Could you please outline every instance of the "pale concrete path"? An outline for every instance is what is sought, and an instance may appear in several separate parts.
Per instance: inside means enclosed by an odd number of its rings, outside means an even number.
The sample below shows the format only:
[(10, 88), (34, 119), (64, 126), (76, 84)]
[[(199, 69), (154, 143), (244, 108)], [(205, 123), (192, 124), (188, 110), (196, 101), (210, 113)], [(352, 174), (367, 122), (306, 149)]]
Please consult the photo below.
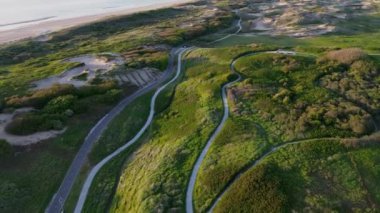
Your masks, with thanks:
[(176, 75), (167, 83), (159, 88), (154, 94), (151, 100), (150, 107), (150, 113), (147, 120), (145, 124), (135, 136), (131, 140), (111, 154), (105, 158), (94, 167), (91, 170), (84, 184), (82, 189), (74, 212), (78, 213), (82, 212), (83, 207), (85, 203), (90, 187), (96, 175), (105, 164), (125, 150), (132, 145), (137, 142), (139, 138), (143, 135), (147, 128), (149, 127), (153, 120), (155, 112), (155, 106), (156, 100), (158, 96), (167, 86), (176, 81), (179, 76), (181, 72), (182, 67), (182, 63), (181, 59), (184, 52), (190, 49), (181, 49), (178, 55), (178, 62)]

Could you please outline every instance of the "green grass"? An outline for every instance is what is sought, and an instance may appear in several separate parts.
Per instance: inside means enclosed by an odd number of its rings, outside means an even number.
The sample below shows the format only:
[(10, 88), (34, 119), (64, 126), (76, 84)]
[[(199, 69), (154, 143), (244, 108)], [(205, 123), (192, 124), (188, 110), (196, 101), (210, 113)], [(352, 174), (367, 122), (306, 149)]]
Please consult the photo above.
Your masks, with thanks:
[[(81, 172), (66, 203), (65, 208), (69, 212), (74, 209), (81, 190), (90, 168), (111, 153), (124, 144), (133, 137), (145, 122), (146, 120), (149, 109), (150, 99), (153, 93), (151, 92), (138, 98), (124, 109), (109, 125), (102, 135), (98, 142), (94, 146), (89, 156), (90, 160), (89, 164)], [(109, 203), (115, 186), (117, 182), (119, 173), (123, 162), (133, 148), (133, 146), (109, 163), (100, 171), (98, 176), (95, 179), (88, 196), (88, 202), (86, 204), (85, 209), (98, 209), (98, 212), (109, 207)], [(101, 191), (102, 203), (98, 201), (99, 191)]]
[[(231, 115), (222, 132), (212, 145), (210, 150), (207, 154), (197, 178), (194, 196), (194, 204), (197, 212), (203, 212), (207, 210), (217, 194), (221, 192), (234, 175), (243, 170), (271, 147), (285, 142), (307, 138), (340, 137), (350, 137), (358, 135), (334, 123), (339, 121), (333, 121), (325, 126), (318, 119), (324, 120), (323, 113), (334, 110), (334, 106), (327, 103), (333, 102), (338, 108), (343, 107), (340, 111), (342, 117), (346, 112), (343, 108), (362, 110), (356, 105), (355, 101), (351, 102), (341, 98), (335, 93), (321, 85), (320, 80), (334, 72), (341, 73), (349, 69), (333, 63), (320, 62), (313, 56), (305, 54), (301, 56), (288, 56), (258, 53), (259, 54), (244, 56), (236, 61), (235, 68), (245, 79), (231, 88), (229, 94), (229, 98), (231, 109)], [(285, 197), (292, 193), (282, 190), (285, 177), (272, 175), (272, 169), (260, 168), (261, 176), (256, 176), (250, 171), (251, 176), (245, 180), (251, 184), (257, 184), (249, 181), (262, 181), (270, 176), (274, 178), (270, 183), (261, 187), (254, 185), (246, 190), (257, 190), (258, 199), (253, 198), (250, 191), (239, 190), (245, 187), (238, 180), (236, 189), (228, 195), (231, 202), (225, 201), (225, 205), (219, 209), (224, 212), (236, 212), (245, 208), (244, 212), (251, 212), (261, 208), (268, 208), (273, 204), (271, 211), (277, 212), (288, 208)], [(306, 131), (295, 124), (306, 117), (315, 121), (307, 121), (310, 125), (314, 125), (312, 129)], [(256, 203), (255, 206), (248, 204), (240, 206), (237, 202), (238, 198), (247, 203)], [(303, 196), (298, 194), (294, 199)], [(349, 79), (354, 79), (350, 74)], [(363, 116), (360, 120), (366, 120)], [(262, 191), (270, 191), (266, 194)], [(359, 125), (358, 121), (355, 125)]]
[[(27, 94), (32, 82), (59, 73), (77, 66), (77, 63), (67, 63), (62, 60), (84, 54), (97, 54), (105, 52), (111, 52), (123, 54), (135, 54), (133, 59), (140, 62), (131, 67), (149, 66), (162, 69), (166, 67), (168, 59), (167, 50), (152, 52), (146, 51), (144, 45), (153, 46), (164, 44), (170, 46), (179, 44), (185, 41), (215, 30), (231, 22), (231, 16), (226, 10), (204, 21), (202, 15), (205, 11), (204, 8), (170, 8), (130, 15), (55, 33), (52, 39), (46, 42), (39, 42), (31, 40), (23, 41), (13, 44), (0, 47), (0, 94), (1, 108), (3, 108), (3, 99), (15, 95), (22, 96)], [(101, 116), (110, 109), (110, 105), (115, 104), (115, 99), (121, 94), (119, 90), (114, 90), (104, 95), (100, 94), (87, 98), (97, 88), (85, 88), (78, 94), (80, 101), (74, 105), (79, 108), (79, 114), (67, 120), (68, 130), (62, 135), (54, 139), (32, 147), (30, 151), (19, 152), (17, 156), (2, 158), (0, 162), (0, 177), (1, 183), (0, 212), (43, 212), (59, 186), (68, 167), (80, 145), (91, 128)], [(124, 126), (119, 126), (114, 130), (123, 130), (121, 136), (119, 131), (110, 131), (95, 148), (91, 155), (92, 162), (96, 162), (123, 143), (138, 127), (137, 123), (130, 124), (135, 119), (143, 119), (144, 108), (135, 108), (136, 112)], [(113, 177), (106, 179), (116, 182), (115, 178), (123, 161), (123, 159), (110, 170), (106, 170)], [(196, 28), (178, 28), (176, 23), (200, 21)], [(108, 190), (104, 197), (113, 195), (109, 187), (113, 183), (105, 182), (98, 185), (100, 189)], [(50, 150), (56, 151), (63, 154), (56, 154)], [(122, 116), (129, 116), (125, 111)], [(19, 196), (15, 202), (16, 193)], [(116, 122), (123, 122), (119, 118)], [(105, 202), (98, 205), (105, 206)], [(126, 93), (133, 91), (127, 89)], [(75, 194), (71, 201), (75, 200)], [(165, 107), (164, 103), (161, 107)]]
[[(185, 74), (182, 82), (176, 87), (172, 86), (160, 96), (157, 108), (158, 115), (149, 131), (139, 143), (127, 150), (104, 167), (96, 178), (85, 206), (85, 212), (124, 211), (138, 212), (147, 211), (184, 211), (185, 190), (193, 164), (221, 117), (220, 86), (226, 82), (230, 73), (229, 64), (233, 58), (246, 51), (283, 48), (290, 48), (307, 54), (295, 57), (273, 57), (267, 54), (245, 57), (238, 61), (237, 67), (246, 79), (232, 88), (236, 92), (243, 91), (233, 102), (230, 96), (233, 113), (222, 133), (213, 144), (199, 173), (194, 196), (196, 210), (203, 211), (236, 172), (248, 165), (262, 153), (262, 149), (291, 140), (320, 137), (351, 137), (365, 134), (353, 133), (353, 124), (360, 124), (370, 114), (378, 109), (376, 88), (349, 88), (349, 93), (321, 86), (322, 81), (340, 78), (354, 85), (379, 84), (379, 75), (362, 80), (362, 76), (346, 77), (351, 75), (349, 67), (342, 68), (333, 64), (320, 64), (315, 58), (334, 48), (359, 47), (370, 53), (379, 53), (379, 21), (377, 17), (360, 17), (354, 22), (340, 24), (340, 33), (300, 39), (287, 37), (255, 36), (233, 36), (216, 44), (218, 48), (200, 49), (189, 55)], [(321, 142), (287, 147), (272, 155), (258, 167), (251, 170), (241, 178), (225, 196), (216, 211), (242, 211), (251, 212), (258, 209), (269, 211), (297, 211), (370, 210), (379, 205), (379, 167), (378, 148), (347, 149), (331, 142)], [(79, 64), (63, 62), (63, 59), (83, 54), (114, 52), (133, 57), (132, 63), (126, 66), (133, 68), (148, 66), (163, 69), (167, 64), (167, 51), (148, 52), (140, 48), (144, 45), (153, 46), (158, 44), (177, 45), (203, 35), (212, 38), (209, 33), (230, 23), (233, 15), (227, 10), (207, 19), (203, 19), (204, 8), (171, 8), (131, 15), (69, 30), (55, 33), (52, 40), (45, 42), (27, 41), (0, 47), (0, 98), (26, 94), (32, 82), (70, 69)], [(67, 132), (57, 138), (34, 146), (29, 150), (14, 148), (18, 156), (0, 156), (0, 212), (42, 212), (58, 187), (72, 159), (87, 133), (96, 122), (110, 107), (110, 102), (106, 107), (107, 95), (87, 98), (88, 89), (79, 95), (83, 98), (82, 105), (91, 105), (90, 110), (95, 116), (88, 118), (89, 113), (80, 114), (69, 120)], [(123, 111), (110, 125), (91, 153), (90, 163), (94, 164), (119, 147), (135, 134), (147, 117), (148, 94), (135, 102)], [(72, 211), (87, 169), (81, 173), (65, 209)], [(339, 121), (325, 118), (327, 113), (339, 112)], [(193, 27), (181, 28), (178, 23), (197, 23)], [(217, 5), (224, 8), (228, 6), (228, 1), (219, 1)], [(379, 57), (373, 55), (371, 59), (376, 63), (380, 62)], [(253, 48), (257, 44), (264, 45)]]
[(157, 117), (152, 126), (152, 136), (129, 159), (122, 174), (112, 205), (111, 211), (140, 211), (161, 210), (166, 211), (170, 209), (183, 210), (184, 195), (188, 179), (194, 162), (199, 152), (203, 147), (205, 142), (215, 127), (221, 116), (220, 88), (229, 74), (228, 63), (222, 60), (214, 61), (205, 56), (211, 50), (199, 49), (191, 53), (187, 58), (184, 80), (177, 87), (171, 105)]
[(11, 156), (1, 160), (0, 165), (0, 198), (0, 208), (2, 212), (43, 212), (50, 201), (52, 196), (55, 192), (64, 176), (66, 170), (69, 166), (73, 157), (74, 157), (76, 148), (81, 144), (88, 132), (95, 123), (96, 118), (87, 118), (86, 120), (82, 119), (69, 125), (65, 134), (47, 142), (33, 146), (31, 150), (22, 149), (20, 153), (16, 156)]
[[(347, 148), (338, 142), (326, 141), (322, 140), (318, 142), (306, 142), (302, 144), (288, 146), (269, 156), (261, 163), (244, 174), (231, 188), (225, 195), (217, 206), (214, 212), (227, 212), (236, 211), (243, 212), (262, 211), (270, 212), (305, 211), (309, 210), (318, 211), (374, 211), (379, 202), (379, 196), (380, 192), (377, 187), (373, 188), (368, 187), (367, 183), (378, 184), (379, 177), (378, 168), (373, 164), (380, 161), (376, 153), (380, 152), (378, 146), (355, 148)], [(268, 186), (268, 190), (262, 191)]]
[(99, 162), (108, 155), (120, 147), (124, 144), (136, 134), (144, 124), (148, 116), (150, 107), (150, 100), (153, 92), (147, 94), (138, 98), (124, 109), (109, 125), (102, 135), (100, 139), (96, 142), (90, 154), (90, 162), (94, 165)]
[(363, 33), (351, 35), (324, 35), (315, 37), (305, 38), (296, 38), (281, 36), (268, 36), (260, 35), (246, 36), (236, 35), (231, 37), (216, 44), (219, 47), (228, 47), (238, 45), (246, 45), (254, 43), (259, 44), (271, 45), (276, 46), (283, 48), (287, 48), (291, 47), (301, 52), (303, 52), (319, 54), (329, 49), (341, 48), (354, 47), (359, 47), (371, 53), (379, 53), (380, 51), (379, 47), (380, 43), (377, 38), (380, 36), (380, 32), (366, 32), (368, 33)]
[[(152, 96), (152, 92), (139, 98), (126, 108), (123, 111), (116, 119), (114, 119), (102, 136), (90, 154), (93, 163), (97, 162), (104, 158), (105, 156), (124, 144), (133, 137), (146, 121), (149, 112), (150, 102)], [(137, 149), (152, 135), (152, 128), (149, 128), (139, 140), (136, 144), (127, 149), (104, 166), (96, 177), (90, 189), (89, 194), (84, 207), (84, 212), (104, 212), (109, 210), (120, 176), (121, 171), (125, 162), (131, 155)], [(160, 113), (169, 106), (173, 96), (176, 83), (172, 83), (159, 95), (156, 101), (156, 114)], [(76, 197), (79, 195), (79, 191), (71, 196)], [(103, 149), (107, 146), (107, 150)], [(83, 184), (84, 179), (81, 183)]]
[(195, 187), (194, 198), (195, 208), (197, 212), (202, 212), (206, 211), (215, 195), (222, 190), (225, 185), (232, 177), (236, 173), (243, 167), (256, 158), (264, 151), (269, 144), (270, 139), (259, 125), (250, 120), (245, 120), (243, 117), (234, 117), (230, 117), (222, 131), (212, 145), (208, 153), (201, 166), (197, 179)]
[[(246, 56), (238, 60), (236, 64), (236, 68), (246, 79), (244, 82), (236, 87), (235, 92), (243, 94), (235, 95), (237, 108), (240, 113), (245, 112), (252, 117), (272, 134), (284, 141), (306, 138), (335, 137), (339, 136), (344, 137), (359, 135), (368, 132), (355, 132), (355, 134), (350, 133), (349, 128), (344, 126), (343, 121), (329, 119), (328, 112), (337, 108), (343, 107), (340, 115), (349, 117), (359, 115), (364, 119), (367, 109), (360, 104), (357, 104), (357, 97), (351, 100), (342, 90), (338, 91), (330, 86), (325, 86), (325, 81), (338, 73), (351, 71), (341, 65), (328, 62), (318, 62), (314, 57), (296, 56), (287, 56), (272, 54), (258, 54), (256, 55)], [(343, 108), (349, 108), (358, 110), (358, 113), (354, 113), (343, 110)], [(345, 80), (358, 82), (351, 75)], [(357, 88), (351, 88), (351, 92), (362, 90)], [(369, 92), (373, 90), (369, 87), (363, 90)], [(375, 107), (371, 102), (368, 102), (368, 106)], [(377, 117), (373, 113), (372, 117)]]
[[(59, 73), (73, 66), (71, 63), (63, 63), (62, 60), (71, 57), (77, 56), (83, 54), (94, 54), (106, 52), (111, 52), (125, 54), (132, 52), (139, 54), (135, 59), (138, 61), (153, 67), (164, 68), (166, 64), (167, 56), (160, 53), (154, 54), (145, 54), (143, 46), (152, 46), (165, 44), (170, 45), (177, 45), (185, 41), (210, 32), (214, 31), (222, 26), (228, 25), (231, 19), (230, 13), (225, 12), (219, 13), (196, 27), (178, 28), (176, 23), (190, 22), (204, 19), (200, 16), (204, 13), (204, 9), (167, 8), (120, 17), (60, 32), (54, 33), (52, 39), (46, 42), (28, 41), (21, 42), (11, 45), (0, 47), (0, 70), (3, 71), (0, 77), (0, 97), (4, 97), (25, 92), (28, 88), (31, 82)], [(195, 19), (193, 15), (197, 15)]]

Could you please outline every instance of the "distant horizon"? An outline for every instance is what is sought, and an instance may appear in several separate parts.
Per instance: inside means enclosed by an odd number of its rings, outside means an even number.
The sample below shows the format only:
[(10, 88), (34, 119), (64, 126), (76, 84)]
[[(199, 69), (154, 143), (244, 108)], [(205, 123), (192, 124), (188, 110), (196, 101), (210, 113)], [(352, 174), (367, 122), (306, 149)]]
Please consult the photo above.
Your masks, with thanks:
[(124, 9), (132, 9), (134, 8), (148, 6), (156, 4), (169, 3), (176, 0), (67, 0), (63, 1), (53, 0), (0, 0), (0, 32), (26, 26), (51, 20), (56, 20), (79, 17), (89, 15), (94, 15)]

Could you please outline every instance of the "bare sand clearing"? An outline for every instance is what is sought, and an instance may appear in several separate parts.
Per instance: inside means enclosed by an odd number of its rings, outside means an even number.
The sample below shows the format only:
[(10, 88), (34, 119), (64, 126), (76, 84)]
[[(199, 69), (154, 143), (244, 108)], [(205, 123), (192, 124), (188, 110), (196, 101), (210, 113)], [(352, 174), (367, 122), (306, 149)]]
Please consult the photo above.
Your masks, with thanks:
[(172, 2), (168, 3), (155, 4), (150, 6), (140, 7), (111, 12), (102, 14), (92, 15), (60, 20), (48, 21), (24, 27), (19, 28), (0, 32), (0, 44), (2, 44), (20, 40), (24, 39), (37, 37), (54, 32), (61, 30), (66, 29), (73, 27), (87, 24), (103, 20), (114, 17), (132, 14), (134, 13), (164, 8), (176, 6), (186, 3), (198, 1), (196, 0), (173, 0)]
[[(85, 86), (89, 81), (93, 79), (99, 74), (103, 74), (111, 70), (115, 67), (124, 64), (123, 58), (118, 55), (114, 54), (108, 54), (112, 56), (112, 59), (108, 59), (105, 57), (94, 55), (85, 55), (72, 58), (65, 60), (67, 62), (78, 62), (83, 64), (83, 65), (66, 71), (58, 75), (56, 75), (40, 80), (31, 83), (35, 86), (34, 89), (39, 89), (48, 88), (55, 84), (71, 84), (77, 87)], [(85, 80), (81, 80), (74, 78), (84, 73), (86, 73), (87, 76)]]
[(9, 143), (12, 145), (19, 146), (24, 146), (32, 144), (55, 137), (60, 134), (61, 134), (66, 130), (54, 131), (50, 131), (40, 132), (33, 134), (25, 136), (18, 136), (7, 133), (5, 130), (6, 125), (10, 123), (13, 120), (14, 116), (33, 110), (33, 108), (21, 108), (16, 110), (12, 113), (1, 113), (0, 116), (0, 139), (4, 139)]

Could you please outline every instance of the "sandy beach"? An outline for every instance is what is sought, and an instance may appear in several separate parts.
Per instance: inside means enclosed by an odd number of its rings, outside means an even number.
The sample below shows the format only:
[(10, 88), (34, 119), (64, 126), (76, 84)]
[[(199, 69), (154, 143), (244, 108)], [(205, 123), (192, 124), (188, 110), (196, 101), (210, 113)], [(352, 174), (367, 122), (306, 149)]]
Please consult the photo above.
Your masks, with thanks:
[(103, 20), (110, 18), (141, 12), (176, 6), (187, 3), (198, 1), (196, 0), (173, 0), (172, 2), (166, 3), (156, 4), (148, 6), (134, 8), (115, 11), (99, 14), (66, 19), (58, 20), (54, 20), (38, 23), (15, 29), (0, 31), (0, 44), (5, 44), (29, 38), (32, 38), (69, 28), (87, 24)]

